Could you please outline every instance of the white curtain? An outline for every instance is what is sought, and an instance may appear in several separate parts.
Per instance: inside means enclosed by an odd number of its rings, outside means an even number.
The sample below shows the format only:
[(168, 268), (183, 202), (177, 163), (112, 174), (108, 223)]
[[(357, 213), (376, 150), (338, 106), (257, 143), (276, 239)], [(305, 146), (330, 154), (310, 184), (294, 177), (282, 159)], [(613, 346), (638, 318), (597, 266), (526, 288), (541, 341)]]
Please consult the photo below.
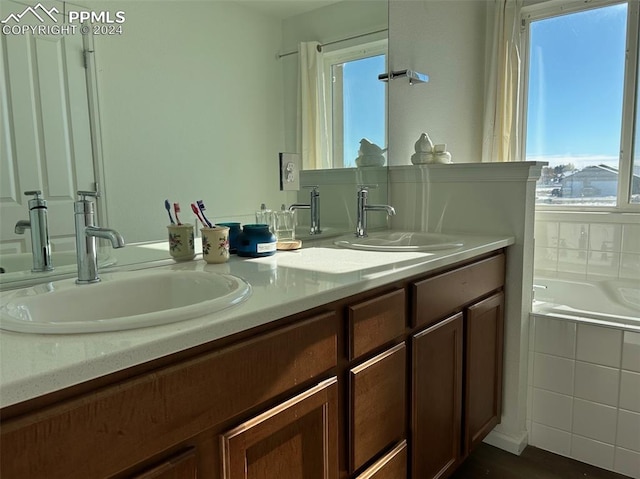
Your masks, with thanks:
[(297, 142), (298, 150), (301, 154), (304, 169), (313, 169), (330, 168), (329, 159), (329, 137), (327, 115), (325, 104), (325, 86), (323, 70), (323, 57), (320, 44), (315, 42), (302, 42), (299, 46), (299, 67)]
[(483, 135), (482, 162), (495, 162), (518, 161), (520, 154), (520, 137), (518, 127), (521, 69), (520, 40), (520, 12), (523, 0), (495, 0), (489, 4), (489, 18), (493, 25), (493, 35), (487, 57), (489, 68), (486, 83)]

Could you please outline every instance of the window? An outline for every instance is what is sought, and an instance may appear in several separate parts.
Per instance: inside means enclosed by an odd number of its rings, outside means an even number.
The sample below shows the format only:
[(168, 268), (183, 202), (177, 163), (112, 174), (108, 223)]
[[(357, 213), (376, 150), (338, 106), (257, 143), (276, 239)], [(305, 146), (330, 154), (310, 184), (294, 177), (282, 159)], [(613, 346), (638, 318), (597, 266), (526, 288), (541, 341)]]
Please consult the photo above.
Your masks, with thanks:
[(634, 135), (639, 136), (635, 118), (637, 67), (638, 2), (596, 1), (560, 4), (552, 2), (523, 9), (523, 22), (526, 59), (525, 84), (525, 159), (549, 162), (537, 186), (537, 204), (586, 209), (628, 209), (640, 203), (640, 162), (633, 151)]
[(386, 83), (378, 80), (378, 75), (386, 71), (387, 40), (381, 40), (372, 43), (325, 53), (324, 58), (324, 66), (328, 106), (325, 111), (332, 112), (329, 116), (329, 128), (332, 162), (333, 168), (355, 167), (361, 138), (366, 138), (382, 148), (386, 147), (387, 130), (386, 119)]

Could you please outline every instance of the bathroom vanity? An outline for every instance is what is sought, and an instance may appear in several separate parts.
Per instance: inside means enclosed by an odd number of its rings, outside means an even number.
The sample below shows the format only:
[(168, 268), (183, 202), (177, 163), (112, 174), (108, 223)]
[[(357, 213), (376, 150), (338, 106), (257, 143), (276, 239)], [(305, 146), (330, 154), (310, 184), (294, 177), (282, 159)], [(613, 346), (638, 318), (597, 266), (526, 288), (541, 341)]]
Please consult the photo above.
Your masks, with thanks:
[[(7, 373), (7, 349), (3, 355), (4, 396), (0, 434), (0, 474), (4, 478), (76, 478), (121, 477), (148, 478), (267, 478), (290, 479), (336, 478), (382, 479), (447, 477), (501, 419), (505, 248), (514, 241), (508, 238), (470, 238), (462, 248), (427, 254), (388, 266), (334, 274), (282, 266), (277, 256), (246, 261), (234, 260), (224, 266), (195, 263), (200, 268), (225, 268), (251, 282), (255, 295), (243, 304), (220, 314), (222, 319), (201, 318), (165, 326), (120, 332), (57, 337), (1, 332), (0, 341), (12, 351), (29, 340), (44, 348), (84, 344), (86, 349), (54, 373), (59, 376), (49, 384), (35, 385), (46, 373)], [(90, 342), (120, 351), (86, 352)], [(66, 371), (75, 379), (59, 379)], [(89, 363), (82, 378), (83, 360)]]

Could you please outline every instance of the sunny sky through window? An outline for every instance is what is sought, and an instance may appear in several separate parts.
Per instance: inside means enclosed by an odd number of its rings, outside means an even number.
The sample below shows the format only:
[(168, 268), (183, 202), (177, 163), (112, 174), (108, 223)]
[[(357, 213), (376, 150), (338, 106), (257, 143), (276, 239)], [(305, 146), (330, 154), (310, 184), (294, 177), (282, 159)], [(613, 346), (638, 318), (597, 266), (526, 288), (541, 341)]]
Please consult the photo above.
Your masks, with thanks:
[(597, 6), (585, 5), (583, 10), (568, 11), (551, 6), (528, 24), (526, 131), (525, 160), (548, 161), (549, 167), (543, 169), (537, 190), (537, 203), (597, 207), (614, 207), (640, 197), (640, 177), (630, 174), (630, 145), (628, 139), (623, 140), (624, 125), (629, 119), (624, 101), (634, 103), (631, 98), (625, 98), (625, 81), (631, 81), (626, 67), (629, 3), (621, 2)]
[(526, 153), (527, 159), (543, 159), (549, 157), (555, 162), (567, 157), (579, 169), (595, 162), (605, 162), (617, 168), (620, 145), (626, 35), (627, 4), (624, 3), (576, 13), (568, 14), (532, 22), (530, 31), (529, 92)]

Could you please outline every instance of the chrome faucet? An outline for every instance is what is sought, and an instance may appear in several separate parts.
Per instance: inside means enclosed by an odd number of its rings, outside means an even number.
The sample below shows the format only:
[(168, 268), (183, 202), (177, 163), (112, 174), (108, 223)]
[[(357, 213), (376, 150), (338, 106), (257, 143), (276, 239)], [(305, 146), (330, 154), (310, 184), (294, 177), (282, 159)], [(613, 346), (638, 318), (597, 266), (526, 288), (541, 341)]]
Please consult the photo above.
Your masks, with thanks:
[(320, 219), (320, 194), (318, 190), (319, 186), (303, 186), (306, 188), (310, 188), (310, 200), (309, 204), (296, 203), (289, 206), (289, 211), (293, 211), (297, 209), (310, 209), (310, 222), (311, 222), (309, 235), (321, 234)]
[(40, 196), (42, 193), (40, 190), (27, 191), (23, 194), (35, 197), (28, 202), (29, 212), (29, 220), (20, 220), (15, 224), (15, 234), (24, 234), (25, 229), (29, 228), (31, 231), (31, 236), (33, 263), (32, 272), (42, 272), (54, 270), (51, 259), (51, 253), (48, 229), (48, 213), (47, 202)]
[(97, 192), (81, 191), (77, 191), (80, 199), (74, 203), (77, 261), (78, 277), (75, 283), (82, 284), (86, 284), (99, 282), (97, 259), (96, 239), (101, 238), (109, 240), (114, 248), (121, 248), (125, 246), (124, 238), (116, 231), (112, 229), (97, 227), (94, 223), (94, 203), (86, 197), (95, 197), (99, 196)]
[(368, 189), (375, 186), (360, 185), (357, 194), (357, 221), (355, 235), (357, 237), (367, 237), (367, 211), (385, 211), (388, 216), (394, 216), (396, 213), (395, 209), (391, 206), (387, 205), (367, 205)]

